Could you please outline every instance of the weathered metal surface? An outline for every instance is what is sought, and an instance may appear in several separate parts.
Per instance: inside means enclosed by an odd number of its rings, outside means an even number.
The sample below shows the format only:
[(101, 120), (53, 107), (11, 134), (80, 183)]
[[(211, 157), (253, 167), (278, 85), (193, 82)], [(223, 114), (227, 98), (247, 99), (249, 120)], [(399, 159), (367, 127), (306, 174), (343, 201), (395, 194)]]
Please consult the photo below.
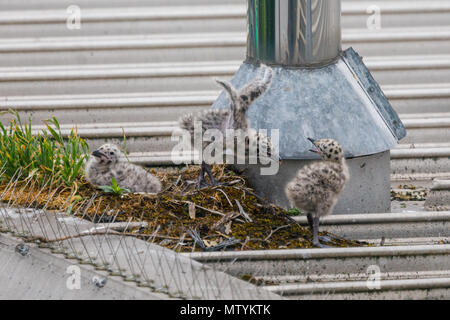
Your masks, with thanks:
[(351, 48), (343, 52), (344, 61), (355, 74), (359, 83), (377, 108), (383, 119), (391, 130), (392, 130), (398, 141), (406, 136), (406, 130), (398, 115), (391, 105), (378, 84), (374, 79), (368, 69), (364, 64), (360, 56)]

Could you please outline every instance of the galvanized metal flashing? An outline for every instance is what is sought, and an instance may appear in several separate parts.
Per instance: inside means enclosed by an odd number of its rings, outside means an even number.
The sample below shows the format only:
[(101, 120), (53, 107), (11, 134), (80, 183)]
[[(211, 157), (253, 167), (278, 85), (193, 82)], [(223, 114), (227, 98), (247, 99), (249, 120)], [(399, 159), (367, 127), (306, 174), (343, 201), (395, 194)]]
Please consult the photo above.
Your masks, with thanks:
[(399, 117), (391, 105), (378, 84), (374, 79), (368, 68), (366, 67), (358, 53), (352, 48), (345, 50), (342, 54), (344, 60), (348, 66), (355, 74), (359, 81), (359, 82), (378, 109), (386, 123), (398, 140), (400, 140), (406, 136), (406, 130)]
[[(280, 129), (280, 155), (282, 159), (312, 159), (316, 157), (309, 151), (311, 144), (305, 137), (320, 138), (334, 138), (342, 144), (348, 158), (371, 155), (391, 150), (406, 133), (404, 126), (354, 49), (347, 49), (333, 63), (317, 68), (288, 68), (273, 66), (274, 76), (271, 86), (268, 91), (251, 106), (247, 114), (252, 127), (256, 129)], [(248, 63), (243, 63), (231, 81), (233, 85), (240, 88), (257, 76), (259, 66)], [(213, 105), (213, 108), (227, 108), (229, 104), (226, 96), (223, 92)]]

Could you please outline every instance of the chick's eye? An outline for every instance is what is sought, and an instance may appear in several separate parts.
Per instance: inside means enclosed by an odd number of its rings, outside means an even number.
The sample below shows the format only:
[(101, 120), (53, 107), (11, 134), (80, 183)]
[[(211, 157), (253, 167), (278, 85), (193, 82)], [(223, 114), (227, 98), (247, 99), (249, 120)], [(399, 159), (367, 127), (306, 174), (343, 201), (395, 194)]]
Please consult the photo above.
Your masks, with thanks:
[(110, 152), (110, 155), (114, 155), (114, 152)]

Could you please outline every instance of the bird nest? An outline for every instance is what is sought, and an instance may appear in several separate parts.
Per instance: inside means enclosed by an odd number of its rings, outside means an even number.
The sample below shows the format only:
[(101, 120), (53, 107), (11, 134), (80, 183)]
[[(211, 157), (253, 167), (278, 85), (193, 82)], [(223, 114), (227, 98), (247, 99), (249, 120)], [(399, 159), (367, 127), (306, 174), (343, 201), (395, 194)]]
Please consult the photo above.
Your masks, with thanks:
[[(65, 212), (97, 223), (124, 222), (146, 222), (138, 227), (128, 228), (124, 231), (127, 235), (147, 240), (177, 251), (187, 252), (191, 251), (246, 250), (312, 248), (312, 236), (309, 230), (295, 222), (285, 210), (270, 203), (258, 196), (248, 184), (244, 176), (222, 166), (213, 166), (213, 173), (224, 185), (196, 190), (196, 184), (199, 171), (198, 166), (189, 166), (185, 168), (151, 170), (161, 181), (164, 187), (163, 191), (158, 194), (127, 194), (117, 195), (104, 192), (83, 181), (77, 184), (77, 189), (65, 188), (56, 189), (38, 187), (26, 182), (18, 182), (14, 189), (8, 190), (6, 185), (0, 183), (1, 201), (12, 201), (17, 205)], [(341, 239), (333, 239), (330, 246), (343, 247), (362, 245), (358, 242)], [(320, 235), (328, 235), (325, 231)]]

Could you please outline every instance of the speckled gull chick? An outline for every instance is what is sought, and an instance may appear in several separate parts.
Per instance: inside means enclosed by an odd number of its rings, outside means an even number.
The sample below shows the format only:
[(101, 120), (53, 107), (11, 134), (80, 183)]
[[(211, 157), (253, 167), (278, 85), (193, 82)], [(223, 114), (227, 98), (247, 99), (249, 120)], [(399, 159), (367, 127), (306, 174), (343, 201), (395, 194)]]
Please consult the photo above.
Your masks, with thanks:
[(332, 139), (323, 139), (315, 140), (308, 138), (316, 148), (309, 150), (320, 155), (323, 161), (313, 163), (302, 168), (298, 171), (296, 176), (286, 187), (285, 192), (292, 205), (297, 208), (306, 212), (310, 229), (313, 234), (313, 245), (319, 247), (326, 247), (319, 242), (318, 230), (320, 218), (331, 214), (345, 185), (349, 178), (349, 171), (345, 161), (343, 149), (338, 142)]
[(154, 176), (141, 167), (128, 162), (125, 157), (117, 146), (113, 144), (105, 144), (93, 152), (86, 166), (86, 175), (89, 182), (96, 186), (112, 185), (111, 184), (114, 177), (120, 187), (128, 189), (133, 192), (158, 193), (161, 189), (161, 182)]
[[(217, 129), (221, 131), (224, 137), (226, 136), (226, 130), (229, 129), (241, 130), (246, 134), (256, 137), (254, 141), (262, 141), (262, 145), (271, 145), (270, 140), (266, 137), (261, 135), (254, 130), (250, 130), (246, 113), (249, 107), (254, 101), (265, 93), (269, 87), (273, 76), (273, 72), (271, 68), (262, 64), (259, 73), (255, 79), (241, 89), (234, 88), (232, 84), (223, 80), (216, 80), (219, 85), (223, 87), (228, 94), (230, 102), (230, 108), (226, 109), (209, 109), (197, 114), (188, 114), (180, 118), (179, 122), (180, 128), (188, 131), (191, 136), (191, 145), (194, 146), (194, 123), (197, 122), (201, 123), (202, 134), (211, 129)], [(213, 177), (210, 166), (204, 161), (202, 161), (198, 185), (199, 189), (207, 184), (204, 177), (206, 171), (213, 185), (219, 184)], [(209, 142), (205, 141), (202, 146), (203, 150)]]

